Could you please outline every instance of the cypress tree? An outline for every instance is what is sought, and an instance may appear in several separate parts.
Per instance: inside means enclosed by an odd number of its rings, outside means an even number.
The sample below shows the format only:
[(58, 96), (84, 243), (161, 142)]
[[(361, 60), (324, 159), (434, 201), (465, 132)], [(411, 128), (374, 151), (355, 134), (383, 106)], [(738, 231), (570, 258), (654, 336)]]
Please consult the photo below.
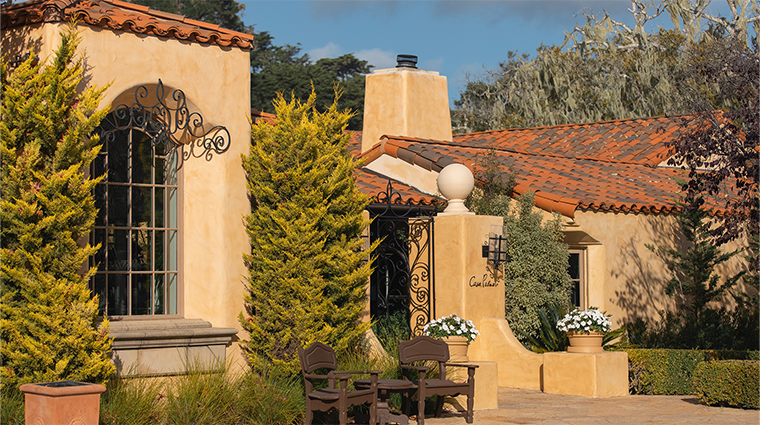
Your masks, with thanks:
[(258, 368), (274, 365), (294, 373), (298, 371), (297, 349), (318, 340), (331, 346), (339, 353), (354, 350), (370, 323), (360, 323), (366, 297), (365, 289), (371, 270), (361, 236), (368, 223), (362, 213), (369, 200), (355, 186), (352, 173), (358, 164), (348, 153), (347, 147), (350, 136), (345, 130), (352, 113), (337, 110), (337, 100), (322, 114), (315, 109), (316, 96), (313, 92), (306, 102), (288, 102), (280, 95), (274, 102), (276, 117), (274, 125), (261, 122), (252, 126), (252, 139), (249, 156), (242, 155), (253, 212), (245, 218), (252, 252), (243, 256), (249, 271), (245, 300), (247, 315), (240, 313), (239, 320), (251, 339), (241, 343), (251, 367)]
[(10, 73), (2, 64), (2, 95), (0, 131), (2, 148), (1, 175), (1, 263), (2, 321), (0, 328), (2, 339), (2, 384), (4, 393), (23, 383), (71, 379), (103, 384), (115, 370), (108, 357), (110, 346), (107, 320), (97, 326), (97, 300), (91, 297), (88, 282), (94, 271), (85, 267), (87, 260), (98, 248), (79, 243), (92, 230), (96, 213), (92, 192), (99, 179), (87, 177), (89, 165), (98, 153), (98, 136), (89, 136), (108, 111), (96, 109), (104, 89), (91, 88), (77, 92), (83, 74), (81, 61), (75, 57), (79, 39), (73, 25), (62, 32), (61, 43), (48, 65), (38, 64), (34, 54)]

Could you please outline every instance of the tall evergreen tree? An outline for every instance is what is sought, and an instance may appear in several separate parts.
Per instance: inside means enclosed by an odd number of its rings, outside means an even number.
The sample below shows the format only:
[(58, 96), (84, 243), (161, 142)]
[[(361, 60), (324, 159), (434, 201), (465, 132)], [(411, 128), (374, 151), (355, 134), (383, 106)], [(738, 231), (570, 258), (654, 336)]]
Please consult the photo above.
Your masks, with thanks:
[(98, 151), (98, 136), (89, 136), (106, 114), (106, 110), (96, 110), (104, 89), (89, 88), (77, 94), (77, 87), (82, 81), (82, 63), (74, 56), (80, 39), (72, 26), (62, 32), (61, 44), (48, 65), (35, 64), (34, 54), (10, 73), (3, 62), (0, 133), (2, 150), (1, 173), (1, 277), (2, 306), (0, 332), (2, 336), (2, 385), (4, 391), (27, 382), (41, 382), (68, 379), (104, 383), (115, 370), (108, 357), (110, 343), (107, 320), (97, 326), (97, 300), (91, 297), (88, 282), (94, 271), (85, 269), (88, 257), (96, 253), (97, 247), (79, 244), (92, 230), (96, 213), (92, 192), (99, 178), (88, 178), (87, 172)]
[(281, 96), (274, 102), (276, 117), (274, 125), (261, 122), (252, 127), (252, 141), (249, 156), (242, 156), (247, 175), (252, 211), (245, 221), (251, 244), (251, 253), (243, 255), (249, 274), (245, 299), (247, 314), (240, 313), (239, 320), (251, 339), (241, 343), (251, 366), (256, 368), (274, 364), (295, 373), (298, 369), (297, 348), (319, 341), (329, 344), (340, 353), (353, 349), (370, 324), (359, 322), (366, 298), (365, 289), (371, 270), (361, 236), (368, 223), (362, 215), (369, 199), (356, 189), (352, 175), (357, 164), (346, 150), (350, 135), (344, 131), (351, 114), (339, 111), (335, 102), (324, 112), (318, 112), (315, 106), (316, 94), (312, 93), (306, 102), (287, 101)]

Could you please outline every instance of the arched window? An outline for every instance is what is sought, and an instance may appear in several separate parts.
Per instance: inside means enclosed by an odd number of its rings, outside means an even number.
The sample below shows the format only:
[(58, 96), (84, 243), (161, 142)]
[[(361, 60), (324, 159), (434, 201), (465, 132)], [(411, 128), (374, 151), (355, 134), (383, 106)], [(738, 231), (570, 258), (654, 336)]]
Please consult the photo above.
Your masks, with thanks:
[(108, 316), (133, 316), (178, 314), (180, 213), (180, 190), (178, 172), (181, 152), (146, 132), (144, 123), (134, 123), (134, 116), (152, 117), (148, 114), (136, 114), (131, 109), (127, 115), (123, 110), (112, 113), (102, 123), (100, 129), (102, 149), (92, 165), (92, 176), (105, 176), (95, 189), (96, 206), (99, 210), (91, 240), (92, 245), (101, 244), (99, 251), (91, 260), (91, 265), (99, 267), (91, 283), (93, 294), (98, 294), (100, 314)]

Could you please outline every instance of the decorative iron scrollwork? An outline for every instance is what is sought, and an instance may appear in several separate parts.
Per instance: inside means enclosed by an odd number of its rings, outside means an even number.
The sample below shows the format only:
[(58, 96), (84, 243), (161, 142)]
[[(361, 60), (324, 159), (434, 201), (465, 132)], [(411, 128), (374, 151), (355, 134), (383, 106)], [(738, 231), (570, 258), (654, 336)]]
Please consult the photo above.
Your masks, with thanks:
[(372, 241), (381, 240), (375, 255), (374, 271), (371, 280), (371, 312), (374, 317), (384, 316), (388, 317), (398, 310), (408, 312), (410, 329), (414, 335), (421, 335), (424, 325), (435, 316), (434, 295), (434, 287), (433, 216), (437, 209), (437, 204), (427, 205), (414, 204), (411, 199), (405, 201), (401, 193), (395, 190), (389, 180), (386, 190), (376, 194), (368, 208), (373, 219), (369, 229)]
[[(214, 126), (207, 130), (204, 129), (204, 117), (198, 112), (191, 112), (188, 107), (186, 97), (182, 90), (174, 89), (167, 98), (162, 81), (159, 78), (155, 93), (155, 103), (151, 98), (150, 92), (146, 86), (139, 86), (135, 92), (135, 101), (130, 105), (120, 103), (106, 119), (108, 124), (100, 128), (109, 128), (101, 134), (101, 138), (112, 141), (117, 131), (137, 128), (151, 137), (153, 145), (163, 145), (168, 153), (181, 148), (183, 161), (191, 157), (211, 159), (215, 153), (220, 154), (228, 151), (231, 141), (229, 131), (223, 126)], [(186, 143), (179, 142), (183, 140), (190, 140)]]

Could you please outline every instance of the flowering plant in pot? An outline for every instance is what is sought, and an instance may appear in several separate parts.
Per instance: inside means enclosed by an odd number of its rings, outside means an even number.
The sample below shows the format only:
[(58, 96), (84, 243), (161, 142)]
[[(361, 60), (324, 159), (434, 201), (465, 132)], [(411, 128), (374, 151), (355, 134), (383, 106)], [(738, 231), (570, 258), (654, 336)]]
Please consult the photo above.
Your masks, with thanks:
[(468, 343), (474, 340), (480, 333), (475, 327), (472, 321), (459, 318), (455, 313), (451, 315), (439, 318), (431, 321), (424, 326), (423, 330), (426, 335), (435, 338), (458, 337), (462, 337), (466, 338)]
[(604, 333), (611, 330), (611, 325), (610, 316), (605, 314), (594, 307), (584, 310), (575, 309), (557, 322), (557, 329), (566, 332), (571, 346), (567, 348), (567, 352), (596, 353), (603, 351), (602, 345)]

